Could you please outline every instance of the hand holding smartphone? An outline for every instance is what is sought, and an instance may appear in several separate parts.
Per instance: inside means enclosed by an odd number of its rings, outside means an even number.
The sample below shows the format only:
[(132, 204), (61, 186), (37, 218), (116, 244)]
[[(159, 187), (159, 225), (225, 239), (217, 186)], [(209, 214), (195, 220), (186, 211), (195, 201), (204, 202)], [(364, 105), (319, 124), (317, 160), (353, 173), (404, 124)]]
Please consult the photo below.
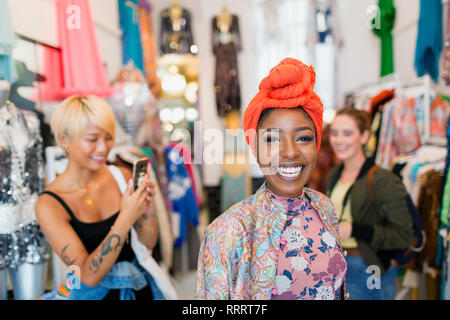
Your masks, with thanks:
[(133, 164), (133, 190), (135, 191), (143, 181), (147, 172), (148, 165), (149, 161), (149, 158), (141, 158), (136, 160)]

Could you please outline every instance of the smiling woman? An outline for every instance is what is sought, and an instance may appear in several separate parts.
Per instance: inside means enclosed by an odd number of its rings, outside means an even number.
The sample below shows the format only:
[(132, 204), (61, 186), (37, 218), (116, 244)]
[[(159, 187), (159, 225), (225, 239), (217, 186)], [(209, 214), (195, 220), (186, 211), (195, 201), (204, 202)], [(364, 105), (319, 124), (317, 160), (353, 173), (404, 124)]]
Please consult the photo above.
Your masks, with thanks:
[(156, 245), (158, 230), (153, 207), (154, 183), (149, 180), (147, 174), (144, 181), (135, 192), (130, 172), (113, 166), (106, 166), (106, 160), (109, 152), (114, 145), (115, 131), (115, 121), (113, 111), (105, 101), (95, 96), (74, 96), (65, 100), (55, 111), (51, 120), (51, 126), (59, 145), (66, 151), (69, 161), (66, 170), (53, 181), (40, 196), (35, 209), (40, 226), (52, 248), (61, 258), (66, 265), (75, 267), (79, 270), (77, 282), (81, 286), (73, 286), (68, 299), (96, 300), (137, 299), (146, 299), (159, 298), (160, 294), (150, 274), (138, 262), (129, 240), (134, 226), (139, 241), (150, 250)]
[(323, 105), (313, 90), (315, 78), (314, 70), (296, 59), (286, 58), (263, 79), (259, 87), (259, 91), (247, 107), (244, 117), (244, 128), (247, 140), (267, 181), (255, 194), (234, 205), (210, 224), (206, 230), (199, 257), (195, 298), (200, 299), (342, 299), (346, 299), (345, 283), (346, 263), (338, 238), (337, 221), (331, 201), (323, 194), (305, 187), (315, 168), (322, 132)]
[(296, 197), (301, 195), (303, 188), (311, 176), (314, 170), (317, 159), (316, 141), (314, 124), (308, 114), (302, 108), (286, 109), (275, 108), (264, 110), (258, 123), (257, 156), (258, 163), (266, 178), (266, 182), (269, 189), (273, 190), (277, 195)]

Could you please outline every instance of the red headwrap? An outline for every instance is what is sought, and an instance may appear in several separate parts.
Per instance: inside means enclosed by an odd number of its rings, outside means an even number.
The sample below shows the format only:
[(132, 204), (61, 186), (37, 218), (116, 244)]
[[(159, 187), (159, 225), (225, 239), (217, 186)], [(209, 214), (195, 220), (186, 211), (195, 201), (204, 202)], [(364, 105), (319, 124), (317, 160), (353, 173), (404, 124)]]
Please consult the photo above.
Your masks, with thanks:
[(315, 72), (312, 66), (307, 66), (300, 61), (293, 58), (285, 58), (275, 67), (271, 69), (269, 75), (262, 80), (259, 86), (259, 91), (249, 104), (244, 114), (243, 124), (247, 142), (256, 156), (255, 147), (256, 128), (261, 114), (264, 109), (275, 108), (290, 108), (301, 107), (308, 113), (314, 124), (317, 137), (317, 152), (320, 148), (323, 120), (323, 105), (320, 99), (313, 90), (315, 82)]

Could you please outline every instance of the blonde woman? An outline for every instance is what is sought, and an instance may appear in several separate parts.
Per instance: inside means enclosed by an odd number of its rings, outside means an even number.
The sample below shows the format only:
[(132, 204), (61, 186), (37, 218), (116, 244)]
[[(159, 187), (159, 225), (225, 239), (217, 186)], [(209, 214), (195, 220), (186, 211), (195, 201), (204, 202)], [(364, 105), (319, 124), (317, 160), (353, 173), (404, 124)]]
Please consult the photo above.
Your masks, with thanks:
[(130, 243), (130, 232), (134, 225), (139, 241), (151, 250), (157, 241), (157, 226), (152, 204), (155, 186), (147, 177), (137, 190), (133, 191), (131, 173), (124, 169), (106, 165), (107, 156), (114, 144), (115, 132), (115, 118), (110, 106), (103, 100), (94, 96), (74, 96), (64, 100), (54, 113), (51, 120), (51, 127), (59, 146), (65, 150), (69, 161), (66, 170), (51, 183), (41, 195), (36, 206), (36, 216), (43, 231), (52, 248), (67, 266), (73, 266), (79, 270), (79, 283), (71, 291), (69, 299), (95, 300), (138, 299), (156, 299), (159, 293), (153, 290), (153, 281), (150, 275), (139, 265)]

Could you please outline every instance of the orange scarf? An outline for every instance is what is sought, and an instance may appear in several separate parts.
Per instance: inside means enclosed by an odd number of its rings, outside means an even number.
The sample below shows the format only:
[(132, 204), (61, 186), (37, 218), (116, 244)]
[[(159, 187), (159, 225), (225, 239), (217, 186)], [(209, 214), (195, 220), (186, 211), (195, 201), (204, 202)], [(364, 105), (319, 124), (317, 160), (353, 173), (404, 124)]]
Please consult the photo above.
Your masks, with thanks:
[(323, 121), (323, 105), (320, 99), (313, 90), (315, 82), (315, 75), (314, 68), (306, 65), (300, 61), (293, 58), (284, 58), (278, 65), (271, 69), (269, 75), (262, 80), (259, 86), (259, 91), (251, 101), (245, 111), (243, 123), (247, 142), (255, 155), (256, 129), (261, 114), (264, 109), (277, 108), (290, 108), (301, 107), (308, 113), (314, 124), (317, 137), (317, 151), (320, 147)]

